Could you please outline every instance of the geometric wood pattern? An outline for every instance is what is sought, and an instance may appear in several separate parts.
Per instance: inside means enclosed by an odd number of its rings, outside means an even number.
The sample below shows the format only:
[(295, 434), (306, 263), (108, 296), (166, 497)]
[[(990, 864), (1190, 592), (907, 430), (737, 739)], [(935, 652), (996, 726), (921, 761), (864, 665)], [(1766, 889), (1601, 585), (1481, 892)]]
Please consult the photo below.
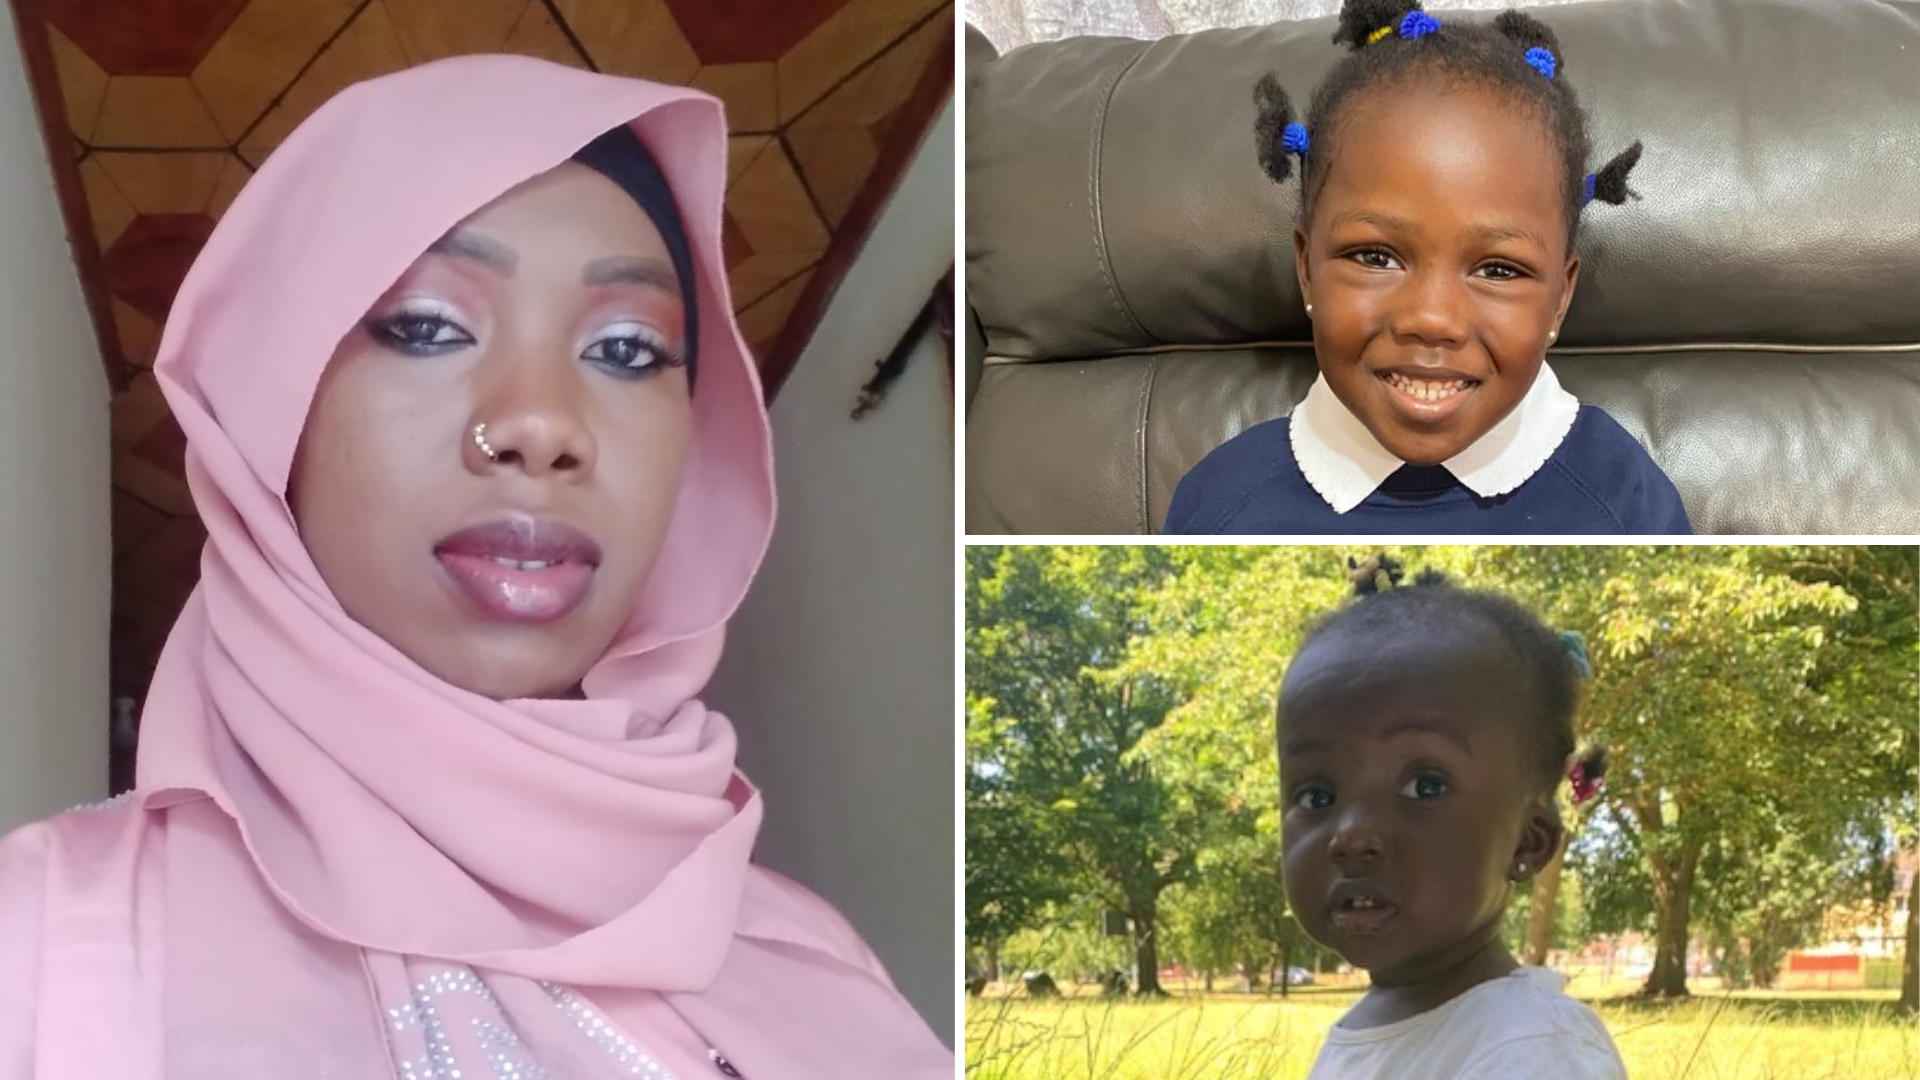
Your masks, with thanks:
[(194, 582), (203, 535), (182, 476), (182, 438), (148, 372), (170, 304), (189, 265), (249, 175), (314, 108), (351, 83), (442, 57), (480, 52), (516, 52), (592, 70), (693, 85), (725, 101), (730, 130), (724, 237), (726, 266), (738, 319), (772, 391), (796, 358), (840, 275), (951, 86), (954, 0), (449, 0), (12, 0), (47, 125), (71, 140), (54, 156), (82, 278), (113, 384), (113, 693), (142, 696), (160, 647)]

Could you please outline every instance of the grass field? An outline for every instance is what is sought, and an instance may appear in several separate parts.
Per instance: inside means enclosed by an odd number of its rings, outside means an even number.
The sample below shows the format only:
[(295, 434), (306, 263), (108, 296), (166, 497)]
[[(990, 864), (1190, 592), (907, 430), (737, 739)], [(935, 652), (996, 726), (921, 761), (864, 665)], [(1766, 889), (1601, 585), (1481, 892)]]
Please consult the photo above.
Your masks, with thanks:
[[(1358, 995), (1353, 989), (1297, 989), (1289, 1000), (1243, 995), (1190, 996), (1147, 1002), (1087, 997), (1051, 1002), (991, 996), (969, 1000), (964, 1038), (967, 1080), (1299, 1080), (1305, 1076), (1326, 1030)], [(1613, 996), (1591, 1001), (1613, 1034), (1633, 1080), (1911, 1080), (1920, 1074), (1920, 1025), (1893, 1012), (1894, 993), (1881, 992), (1825, 993), (1712, 992), (1678, 1004), (1644, 1004)]]

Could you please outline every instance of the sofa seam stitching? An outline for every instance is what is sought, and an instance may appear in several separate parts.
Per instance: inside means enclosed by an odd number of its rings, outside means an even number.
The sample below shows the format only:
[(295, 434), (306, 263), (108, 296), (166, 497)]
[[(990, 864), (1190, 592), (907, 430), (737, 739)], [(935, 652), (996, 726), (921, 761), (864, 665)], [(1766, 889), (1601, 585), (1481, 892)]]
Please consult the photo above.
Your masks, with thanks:
[[(1793, 356), (1907, 356), (1920, 351), (1920, 340), (1912, 343), (1869, 343), (1810, 345), (1792, 345), (1761, 343), (1669, 343), (1653, 345), (1587, 346), (1552, 351), (1549, 356), (1613, 358), (1707, 352)], [(1305, 340), (1262, 340), (1223, 343), (1163, 342), (1147, 346), (1132, 346), (1085, 354), (1033, 356), (989, 351), (982, 363), (987, 366), (1064, 361), (1092, 362), (1109, 359), (1177, 354), (1251, 351), (1312, 350), (1313, 342)]]
[(1159, 365), (1157, 358), (1147, 366), (1144, 374), (1137, 420), (1136, 456), (1139, 474), (1138, 527), (1141, 534), (1151, 534), (1148, 474), (1148, 423), (1150, 415), (1151, 396)]
[(1104, 219), (1099, 180), (1106, 117), (1118, 83), (1146, 52), (1145, 45), (1111, 74), (1091, 118), (1087, 168), (1088, 204), (1097, 265), (1108, 294), (1119, 312), (1138, 334), (1151, 340), (1155, 338), (1143, 325), (1122, 296), (1111, 268), (1109, 251), (1104, 232)]

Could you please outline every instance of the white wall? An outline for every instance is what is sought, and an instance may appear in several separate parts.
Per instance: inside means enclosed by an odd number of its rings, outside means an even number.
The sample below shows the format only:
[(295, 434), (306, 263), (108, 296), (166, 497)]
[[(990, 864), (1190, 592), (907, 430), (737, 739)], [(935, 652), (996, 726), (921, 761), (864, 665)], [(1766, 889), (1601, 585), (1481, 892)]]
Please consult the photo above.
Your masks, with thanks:
[(0, 831), (104, 794), (107, 785), (108, 627), (110, 584), (108, 390), (62, 221), (10, 10), (0, 8)]
[(856, 423), (848, 414), (876, 362), (902, 334), (953, 261), (955, 117), (950, 103), (931, 131), (772, 409), (781, 511), (768, 560), (732, 627), (726, 654), (707, 698), (741, 729), (741, 767), (762, 788), (769, 810), (758, 857), (828, 897), (851, 919), (886, 963), (895, 981), (949, 1045), (953, 1044), (955, 829), (954, 554), (952, 400), (947, 367), (933, 338), (923, 343), (883, 403)]

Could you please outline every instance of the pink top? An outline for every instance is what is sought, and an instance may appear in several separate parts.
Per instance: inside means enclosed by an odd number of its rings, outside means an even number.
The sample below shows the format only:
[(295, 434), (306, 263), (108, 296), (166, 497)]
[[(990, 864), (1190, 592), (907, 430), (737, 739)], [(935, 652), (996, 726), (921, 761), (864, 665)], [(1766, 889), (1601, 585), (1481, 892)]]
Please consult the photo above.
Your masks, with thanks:
[[(858, 936), (824, 901), (748, 862), (762, 812), (758, 794), (734, 769), (733, 727), (697, 699), (720, 653), (723, 630), (764, 555), (773, 516), (770, 445), (758, 378), (732, 319), (720, 242), (727, 132), (718, 102), (693, 90), (589, 74), (520, 57), (461, 57), (364, 83), (329, 101), (279, 148), (231, 207), (184, 283), (161, 344), (155, 373), (188, 439), (188, 477), (209, 535), (200, 582), (168, 641), (145, 708), (137, 791), (105, 808), (70, 812), (0, 839), (0, 1076), (53, 1078), (428, 1077), (952, 1077), (954, 1059), (897, 993)], [(344, 614), (307, 555), (284, 497), (296, 442), (323, 368), (337, 342), (420, 253), (462, 218), (621, 123), (630, 123), (659, 159), (685, 218), (702, 313), (693, 443), (663, 555), (622, 634), (584, 680), (585, 700), (491, 701), (436, 679)]]

